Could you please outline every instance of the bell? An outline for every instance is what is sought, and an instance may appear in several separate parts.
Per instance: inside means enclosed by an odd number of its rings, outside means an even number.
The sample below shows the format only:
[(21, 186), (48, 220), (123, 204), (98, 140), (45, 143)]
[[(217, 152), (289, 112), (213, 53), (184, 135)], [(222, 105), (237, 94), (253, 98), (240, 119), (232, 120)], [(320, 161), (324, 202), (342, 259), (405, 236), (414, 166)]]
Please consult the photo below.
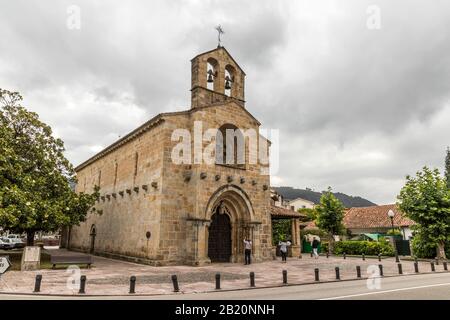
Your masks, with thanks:
[(213, 76), (213, 72), (212, 70), (208, 70), (207, 74), (208, 72), (208, 76), (207, 81), (209, 83), (213, 83), (214, 81)]
[(225, 88), (226, 90), (230, 90), (231, 88), (231, 83), (229, 77), (227, 77), (226, 80), (225, 84)]

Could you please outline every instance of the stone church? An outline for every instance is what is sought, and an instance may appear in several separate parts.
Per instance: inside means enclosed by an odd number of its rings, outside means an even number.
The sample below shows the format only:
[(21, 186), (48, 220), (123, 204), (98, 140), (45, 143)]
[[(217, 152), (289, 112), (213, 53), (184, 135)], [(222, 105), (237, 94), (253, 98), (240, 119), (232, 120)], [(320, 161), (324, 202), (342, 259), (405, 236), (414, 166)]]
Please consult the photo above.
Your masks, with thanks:
[[(153, 265), (173, 265), (178, 264), (201, 265), (213, 262), (243, 262), (244, 238), (253, 240), (252, 256), (254, 261), (272, 260), (274, 253), (271, 224), (273, 218), (292, 218), (292, 255), (300, 256), (299, 216), (292, 211), (271, 205), (268, 163), (250, 161), (255, 152), (249, 145), (249, 137), (244, 137), (242, 161), (218, 161), (211, 163), (196, 160), (195, 149), (204, 148), (211, 142), (195, 139), (187, 142), (194, 152), (181, 151), (182, 157), (193, 161), (179, 163), (172, 158), (181, 138), (174, 139), (173, 132), (182, 129), (194, 135), (196, 124), (201, 123), (203, 132), (210, 128), (221, 132), (232, 127), (239, 134), (250, 129), (255, 130), (258, 144), (265, 138), (259, 134), (260, 124), (245, 107), (245, 73), (224, 47), (220, 46), (213, 50), (198, 55), (191, 60), (191, 109), (184, 111), (159, 114), (78, 166), (76, 170), (78, 180), (76, 192), (92, 192), (97, 184), (100, 188), (100, 196), (95, 205), (96, 212), (89, 212), (85, 222), (68, 230), (63, 239), (68, 249)], [(226, 134), (222, 140), (216, 139), (216, 144), (233, 145), (235, 149), (216, 148), (215, 153), (223, 152), (223, 158), (236, 160), (237, 135), (230, 139)]]

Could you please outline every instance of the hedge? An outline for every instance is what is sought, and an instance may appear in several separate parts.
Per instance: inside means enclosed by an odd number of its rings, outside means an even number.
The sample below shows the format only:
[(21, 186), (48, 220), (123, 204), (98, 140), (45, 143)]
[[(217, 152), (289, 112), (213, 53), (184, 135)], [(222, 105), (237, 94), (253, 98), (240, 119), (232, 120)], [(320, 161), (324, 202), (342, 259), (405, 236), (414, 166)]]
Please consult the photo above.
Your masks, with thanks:
[(387, 256), (394, 256), (394, 248), (390, 243), (386, 242), (364, 241), (339, 241), (334, 243), (334, 254), (341, 254), (345, 253), (351, 255), (360, 255), (364, 253), (366, 255), (377, 255), (379, 254)]

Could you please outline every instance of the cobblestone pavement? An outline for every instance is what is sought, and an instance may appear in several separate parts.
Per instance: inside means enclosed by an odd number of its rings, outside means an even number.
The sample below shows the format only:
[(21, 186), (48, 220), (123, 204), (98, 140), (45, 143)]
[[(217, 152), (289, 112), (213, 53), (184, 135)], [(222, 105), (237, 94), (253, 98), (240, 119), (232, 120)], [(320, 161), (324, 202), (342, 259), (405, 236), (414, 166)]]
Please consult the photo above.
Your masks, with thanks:
[[(227, 263), (219, 263), (201, 267), (179, 266), (156, 267), (97, 257), (94, 257), (94, 266), (90, 269), (80, 269), (81, 275), (87, 276), (86, 289), (86, 294), (99, 295), (122, 295), (128, 293), (130, 276), (136, 276), (136, 294), (173, 294), (171, 275), (177, 275), (181, 293), (190, 293), (215, 291), (215, 273), (221, 273), (221, 288), (230, 290), (250, 288), (249, 273), (254, 271), (256, 287), (270, 287), (282, 285), (282, 271), (287, 270), (289, 284), (311, 283), (315, 281), (314, 274), (314, 268), (320, 269), (320, 282), (336, 280), (335, 267), (339, 267), (341, 280), (356, 279), (356, 266), (360, 266), (362, 277), (367, 278), (370, 274), (370, 265), (377, 267), (382, 263), (384, 276), (398, 275), (398, 268), (394, 258), (383, 258), (381, 262), (376, 259), (368, 258), (364, 261), (359, 257), (334, 257), (314, 259), (305, 254), (302, 258), (288, 258), (287, 263), (282, 263), (280, 259), (266, 262), (247, 265)], [(42, 274), (41, 294), (78, 294), (78, 286), (70, 285), (71, 273), (65, 269), (54, 270), (47, 269), (36, 271), (9, 271), (0, 278), (0, 292), (15, 293), (30, 293), (34, 290), (35, 275)], [(402, 261), (403, 274), (415, 274), (413, 261)], [(419, 272), (431, 272), (431, 266), (429, 262), (419, 260)], [(440, 263), (436, 268), (436, 272), (445, 271)]]

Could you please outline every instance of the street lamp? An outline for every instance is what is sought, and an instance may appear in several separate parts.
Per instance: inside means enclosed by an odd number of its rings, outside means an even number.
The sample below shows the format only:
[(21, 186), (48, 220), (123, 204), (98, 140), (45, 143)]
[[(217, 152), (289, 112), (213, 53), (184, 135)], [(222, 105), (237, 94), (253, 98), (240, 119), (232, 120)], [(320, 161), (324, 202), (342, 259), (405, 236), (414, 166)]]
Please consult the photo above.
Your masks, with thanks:
[(394, 211), (390, 209), (388, 212), (388, 215), (391, 220), (392, 231), (393, 241), (394, 242), (395, 258), (395, 260), (398, 264), (399, 260), (397, 248), (396, 242), (394, 234), (394, 224), (393, 220), (395, 215), (395, 213)]

